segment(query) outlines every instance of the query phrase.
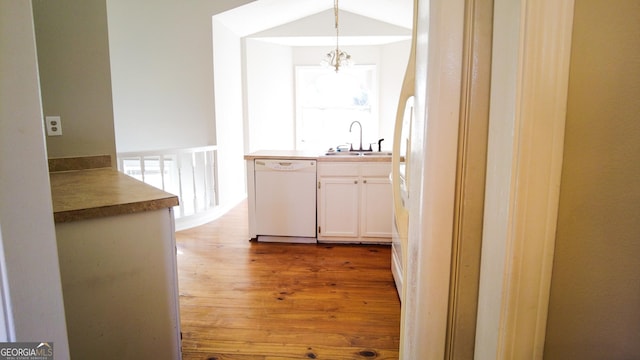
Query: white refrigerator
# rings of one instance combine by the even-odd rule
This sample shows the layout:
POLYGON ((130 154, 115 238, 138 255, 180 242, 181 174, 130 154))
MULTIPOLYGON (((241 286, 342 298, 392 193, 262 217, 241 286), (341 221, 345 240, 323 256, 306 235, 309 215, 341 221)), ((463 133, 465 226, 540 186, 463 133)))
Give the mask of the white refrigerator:
POLYGON ((400 94, 394 129, 391 181, 392 185, 394 216, 392 231, 392 272, 401 302, 404 297, 403 282, 405 278, 409 221, 409 214, 408 210, 410 173, 411 134, 414 117, 414 108, 416 49, 417 1, 414 1, 413 32, 410 54, 400 94))

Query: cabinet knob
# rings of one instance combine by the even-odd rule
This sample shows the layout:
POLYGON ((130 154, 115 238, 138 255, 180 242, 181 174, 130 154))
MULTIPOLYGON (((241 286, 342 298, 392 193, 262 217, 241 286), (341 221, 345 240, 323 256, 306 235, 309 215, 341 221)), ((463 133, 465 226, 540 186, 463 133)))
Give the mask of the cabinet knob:
POLYGON ((357 184, 359 182, 356 180, 354 180, 354 184, 357 184))
POLYGON ((368 182, 366 180, 362 180, 364 181, 362 182, 366 184, 368 182))

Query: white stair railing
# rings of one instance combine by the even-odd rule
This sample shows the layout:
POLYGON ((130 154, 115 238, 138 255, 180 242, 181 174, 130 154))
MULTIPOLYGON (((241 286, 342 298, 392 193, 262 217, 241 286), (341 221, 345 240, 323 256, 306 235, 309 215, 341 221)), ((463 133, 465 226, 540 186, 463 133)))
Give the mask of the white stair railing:
POLYGON ((190 148, 118 153, 118 169, 122 172, 155 187, 178 196, 180 201, 179 208, 174 212, 176 219, 199 215, 212 211, 219 205, 217 181, 217 146, 212 146, 190 148))

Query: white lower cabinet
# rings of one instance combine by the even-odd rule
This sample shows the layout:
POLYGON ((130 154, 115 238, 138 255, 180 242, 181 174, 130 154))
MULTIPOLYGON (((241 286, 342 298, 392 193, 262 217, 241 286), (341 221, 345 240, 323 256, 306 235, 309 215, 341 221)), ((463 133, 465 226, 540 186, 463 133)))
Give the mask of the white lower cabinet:
POLYGON ((319 201, 318 212, 318 239, 321 240, 337 238, 343 238, 355 240, 359 237, 359 186, 357 177, 320 177, 319 182, 318 197, 319 201))
POLYGON ((389 179, 390 162, 318 162, 318 242, 375 243, 387 243, 391 242, 392 210, 392 202, 391 187, 389 179))
POLYGON ((125 360, 150 359, 181 360, 181 341, 174 216, 170 208, 121 215, 103 217, 55 224, 67 328, 71 359, 110 360, 114 359, 125 360))
POLYGON ((392 207, 392 191, 388 173, 386 177, 364 177, 362 181, 361 190, 360 227, 361 237, 372 238, 384 238, 390 240, 392 235, 391 231, 393 218, 392 207))

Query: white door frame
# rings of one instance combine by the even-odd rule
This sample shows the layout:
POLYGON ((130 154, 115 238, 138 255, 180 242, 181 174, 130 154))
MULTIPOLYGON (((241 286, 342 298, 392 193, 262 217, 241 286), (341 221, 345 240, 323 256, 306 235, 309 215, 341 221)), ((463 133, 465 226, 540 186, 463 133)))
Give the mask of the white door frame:
POLYGON ((412 126, 411 137, 409 199, 409 227, 404 287, 400 357, 404 359, 442 359, 444 355, 449 297, 449 282, 453 229, 458 129, 460 106, 462 67, 462 53, 465 0, 418 0, 415 83, 415 120, 412 126))
POLYGON ((543 355, 557 216, 562 159, 563 154, 574 0, 552 0, 520 1, 495 0, 494 41, 487 179, 475 355, 477 359, 541 359, 543 355))
MULTIPOLYGON (((553 255, 563 144, 574 0, 495 0, 491 106, 481 274, 475 358, 483 359, 542 358, 553 255)), ((406 297, 403 303, 401 359, 443 359, 445 350, 453 220, 453 210, 458 121, 460 115, 461 71, 465 0, 419 0, 418 12, 416 71, 416 119, 412 139, 412 174, 406 280, 406 297)))

